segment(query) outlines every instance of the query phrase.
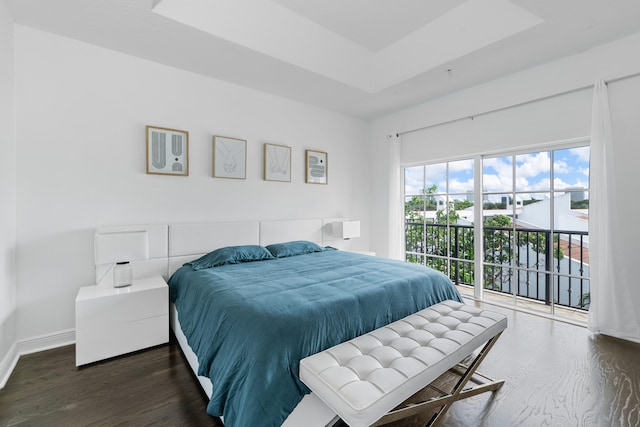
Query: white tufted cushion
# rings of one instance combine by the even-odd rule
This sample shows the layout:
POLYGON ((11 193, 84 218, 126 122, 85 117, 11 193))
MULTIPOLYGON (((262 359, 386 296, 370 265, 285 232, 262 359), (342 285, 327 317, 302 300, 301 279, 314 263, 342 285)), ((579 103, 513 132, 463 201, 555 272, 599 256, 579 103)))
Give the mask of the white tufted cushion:
POLYGON ((506 316, 453 301, 444 301, 386 326, 306 358, 300 362, 300 379, 351 427, 368 426, 454 366, 480 346, 505 329, 507 325, 506 316))

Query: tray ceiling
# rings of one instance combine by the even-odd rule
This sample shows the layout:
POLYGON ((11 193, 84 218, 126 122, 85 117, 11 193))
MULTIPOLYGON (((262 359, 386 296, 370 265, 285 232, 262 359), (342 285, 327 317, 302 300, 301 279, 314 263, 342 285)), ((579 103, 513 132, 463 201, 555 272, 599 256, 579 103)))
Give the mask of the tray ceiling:
POLYGON ((599 45, 640 31, 640 3, 636 0, 618 0, 611 2, 594 0, 322 0, 9 0, 10 9, 16 23, 37 28, 157 62, 365 119, 370 119, 599 45))

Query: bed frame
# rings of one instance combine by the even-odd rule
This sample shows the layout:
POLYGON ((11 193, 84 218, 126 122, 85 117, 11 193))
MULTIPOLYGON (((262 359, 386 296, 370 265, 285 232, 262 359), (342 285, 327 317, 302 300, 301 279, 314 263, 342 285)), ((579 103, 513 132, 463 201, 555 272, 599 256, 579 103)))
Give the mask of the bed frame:
MULTIPOLYGON (((134 231, 146 231, 148 236, 149 259, 131 262, 134 279, 160 275, 166 280, 183 264, 221 247, 238 245, 257 244, 265 246, 270 244, 296 240, 308 240, 324 246, 332 246, 342 250, 343 241, 334 237, 332 233, 332 223, 348 220, 346 218, 326 218, 322 219, 308 219, 256 221, 164 224, 150 224, 98 227, 95 234, 134 231)), ((284 422, 283 427, 306 425, 310 427, 333 425, 338 419, 336 414, 318 398, 314 394, 306 395, 284 422)), ((191 368, 208 398, 212 393, 212 385, 208 378, 197 375, 198 369, 197 357, 189 346, 180 326, 176 308, 171 303, 170 312, 170 325, 191 368)), ((111 264, 96 265, 96 286, 111 286, 113 278, 111 264)))

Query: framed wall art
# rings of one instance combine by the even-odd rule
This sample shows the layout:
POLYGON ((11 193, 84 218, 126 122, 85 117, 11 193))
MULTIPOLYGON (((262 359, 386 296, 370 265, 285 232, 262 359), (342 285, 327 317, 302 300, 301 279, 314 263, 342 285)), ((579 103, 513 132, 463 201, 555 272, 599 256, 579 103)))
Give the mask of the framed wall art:
POLYGON ((306 150, 306 183, 317 184, 328 184, 328 154, 324 152, 310 150, 306 150))
POLYGON ((291 147, 267 143, 264 143, 264 180, 271 181, 276 181, 291 182, 291 147))
POLYGON ((188 132, 180 130, 150 126, 146 126, 146 140, 147 174, 154 174, 183 176, 188 176, 189 171, 188 154, 188 132))
POLYGON ((219 178, 246 179, 246 167, 247 145, 246 140, 235 138, 220 136, 213 136, 213 176, 219 178))

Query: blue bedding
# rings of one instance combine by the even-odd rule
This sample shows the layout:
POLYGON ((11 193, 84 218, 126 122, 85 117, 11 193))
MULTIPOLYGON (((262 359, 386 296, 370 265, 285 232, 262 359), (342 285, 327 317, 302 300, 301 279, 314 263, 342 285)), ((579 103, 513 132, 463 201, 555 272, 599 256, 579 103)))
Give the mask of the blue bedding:
POLYGON ((211 415, 224 416, 225 425, 230 427, 279 426, 309 390, 298 378, 299 361, 303 358, 392 322, 443 300, 450 299, 461 301, 460 295, 445 275, 423 266, 342 251, 329 250, 320 252, 288 257, 220 266, 196 271, 188 264, 180 268, 169 280, 170 298, 176 305, 180 322, 189 344, 199 358, 199 374, 211 378, 213 393, 207 410, 211 415))

